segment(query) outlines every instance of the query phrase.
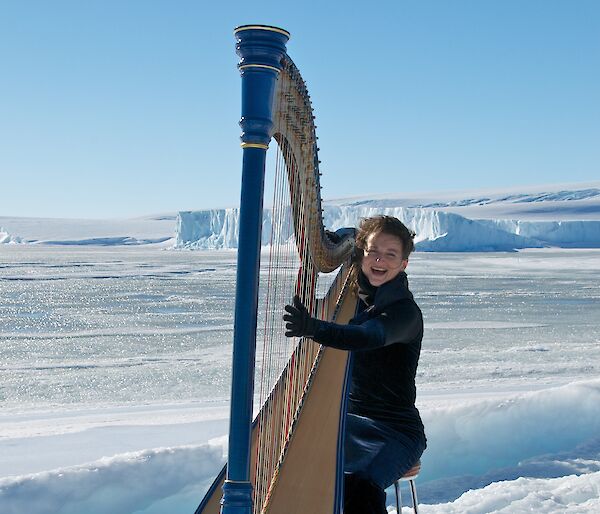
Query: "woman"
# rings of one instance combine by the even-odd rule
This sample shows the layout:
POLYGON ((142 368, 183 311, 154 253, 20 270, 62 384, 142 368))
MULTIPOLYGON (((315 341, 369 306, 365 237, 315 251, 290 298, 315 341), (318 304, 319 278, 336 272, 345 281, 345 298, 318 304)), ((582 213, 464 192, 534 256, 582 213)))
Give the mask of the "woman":
POLYGON ((359 299, 356 316, 346 326, 312 318, 297 296, 293 305, 285 306, 286 336, 307 336, 324 345, 352 352, 352 368, 347 411, 344 450, 345 493, 343 514, 385 514, 385 489, 412 467, 418 460, 426 447, 426 439, 422 422, 415 404, 415 378, 423 333, 422 315, 409 290, 405 269, 414 246, 414 234, 399 219, 389 216, 378 216, 362 220, 356 236, 356 258, 358 272, 355 278, 359 299))

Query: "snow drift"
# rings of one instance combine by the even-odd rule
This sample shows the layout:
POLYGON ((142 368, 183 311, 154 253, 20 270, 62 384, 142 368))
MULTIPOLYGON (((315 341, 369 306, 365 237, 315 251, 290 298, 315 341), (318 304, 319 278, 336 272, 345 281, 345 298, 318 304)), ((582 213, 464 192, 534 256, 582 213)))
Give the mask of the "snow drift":
MULTIPOLYGON (((419 512, 426 514, 495 514, 526 513, 563 514, 567 512, 583 514, 587 513, 592 514, 600 511, 600 472, 581 475, 573 475, 551 479, 519 478, 515 480, 493 483, 482 489, 468 491, 455 501, 440 504, 428 505, 419 504, 419 512)), ((398 514, 394 508, 389 514, 398 514)))
MULTIPOLYGON (((165 448, 128 453, 86 464, 18 477, 0 479, 0 511, 4 514, 42 514, 53 513, 58 514, 105 513, 109 512, 132 513, 145 508, 162 499, 176 494, 187 487, 202 486, 206 489, 209 484, 203 484, 223 463, 222 447, 207 445, 196 447, 165 448)), ((203 491, 196 491, 196 500, 201 495, 203 491)))
MULTIPOLYGON (((565 506, 579 505, 579 512, 597 512, 600 482, 600 379, 529 393, 518 394, 502 399, 464 401, 449 407, 422 410, 429 445, 422 459, 423 468, 418 480, 419 497, 425 512, 565 512, 565 506)), ((192 512, 222 465, 224 441, 218 441, 221 446, 209 445, 166 448, 125 454, 103 459, 89 464, 0 480, 0 506, 3 514, 41 513, 73 514, 83 512, 90 514, 110 512, 156 514, 160 512, 192 512)))
POLYGON ((575 382, 565 386, 512 396, 502 401, 491 400, 468 402, 448 407, 425 410, 422 414, 428 440, 428 447, 423 457, 422 480, 428 482, 445 478, 469 475, 483 475, 495 469, 518 465, 526 459, 545 454, 570 450, 600 434, 600 378, 589 381, 575 382))

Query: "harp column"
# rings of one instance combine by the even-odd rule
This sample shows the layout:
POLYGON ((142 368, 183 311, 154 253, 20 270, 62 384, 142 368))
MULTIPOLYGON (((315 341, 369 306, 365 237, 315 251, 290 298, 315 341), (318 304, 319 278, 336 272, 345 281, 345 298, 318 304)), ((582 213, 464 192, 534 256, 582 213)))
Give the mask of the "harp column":
POLYGON ((266 152, 273 133, 272 113, 275 88, 282 66, 281 61, 285 54, 289 33, 276 27, 253 25, 244 25, 235 30, 236 50, 241 59, 238 65, 242 79, 241 145, 243 149, 242 180, 238 246, 231 403, 227 476, 223 487, 222 514, 252 514, 252 486, 250 480, 250 442, 252 418, 260 257, 264 183, 266 152))

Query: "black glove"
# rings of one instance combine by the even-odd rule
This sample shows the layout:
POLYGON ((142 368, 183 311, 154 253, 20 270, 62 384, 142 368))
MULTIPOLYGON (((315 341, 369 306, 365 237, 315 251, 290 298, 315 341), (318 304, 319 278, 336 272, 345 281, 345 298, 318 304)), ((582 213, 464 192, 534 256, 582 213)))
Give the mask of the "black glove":
POLYGON ((308 311, 301 301, 298 295, 295 295, 293 301, 293 305, 286 305, 285 310, 288 314, 283 315, 283 320, 286 321, 286 330, 285 335, 288 337, 303 337, 301 336, 311 337, 315 335, 318 323, 318 320, 310 316, 308 311))
POLYGON ((325 229, 325 234, 328 239, 335 244, 340 243, 344 238, 349 237, 355 239, 356 235, 356 229, 351 227, 347 228, 341 228, 334 232, 325 229))
POLYGON ((336 244, 340 242, 342 238, 339 235, 332 231, 325 229, 325 234, 328 239, 332 242, 336 244))

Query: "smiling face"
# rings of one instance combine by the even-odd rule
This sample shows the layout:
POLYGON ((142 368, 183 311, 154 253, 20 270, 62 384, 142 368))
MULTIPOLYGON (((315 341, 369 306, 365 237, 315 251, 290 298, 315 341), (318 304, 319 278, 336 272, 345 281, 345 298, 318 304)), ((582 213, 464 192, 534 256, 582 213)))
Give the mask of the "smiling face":
POLYGON ((373 287, 378 287, 392 280, 408 266, 408 259, 404 259, 402 255, 403 251, 402 242, 399 237, 380 232, 370 234, 367 238, 361 268, 363 272, 373 287))

